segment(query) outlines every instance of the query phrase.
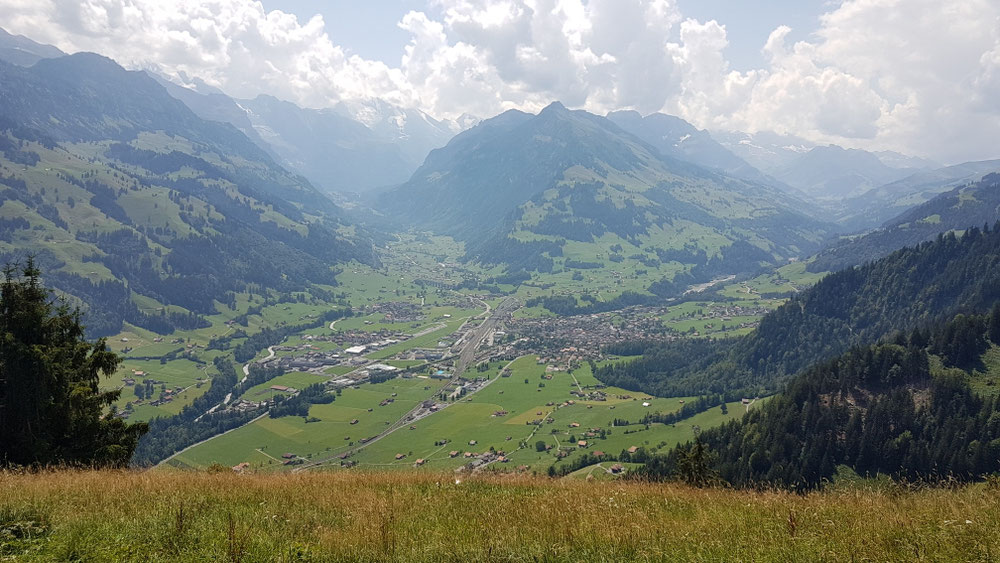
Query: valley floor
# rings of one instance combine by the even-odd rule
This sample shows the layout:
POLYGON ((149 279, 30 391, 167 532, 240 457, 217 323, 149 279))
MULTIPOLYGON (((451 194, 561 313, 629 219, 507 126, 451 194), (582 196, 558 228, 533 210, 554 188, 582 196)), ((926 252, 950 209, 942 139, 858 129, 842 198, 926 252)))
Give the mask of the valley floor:
POLYGON ((65 471, 36 475, 0 474, 0 559, 34 560, 155 561, 198 560, 241 561, 680 561, 687 560, 800 561, 995 561, 1000 553, 1000 491, 981 484, 962 488, 907 491, 873 485, 808 494, 692 489, 681 485, 615 481, 554 480, 525 476, 487 476, 457 481, 454 474, 366 473, 247 475, 176 472, 121 472, 65 471))

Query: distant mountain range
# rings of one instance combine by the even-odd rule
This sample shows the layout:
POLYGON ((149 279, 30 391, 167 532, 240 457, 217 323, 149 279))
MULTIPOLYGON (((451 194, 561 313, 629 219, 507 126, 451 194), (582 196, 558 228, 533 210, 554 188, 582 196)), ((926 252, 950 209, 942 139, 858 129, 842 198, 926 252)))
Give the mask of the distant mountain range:
POLYGON ((651 114, 644 117, 636 111, 620 111, 607 114, 607 118, 620 127, 656 148, 661 154, 678 160, 687 161, 711 170, 721 171, 732 176, 766 184, 773 183, 774 179, 768 177, 716 141, 707 131, 700 130, 681 118, 660 113, 651 114))
MULTIPOLYGON (((936 237, 940 233, 951 231, 963 231, 971 227, 982 227, 1000 221, 1000 172, 993 172, 976 181, 964 184, 905 211, 887 222, 881 228, 859 237, 847 238, 823 250, 807 267, 813 271, 833 271, 857 265, 880 258, 904 246, 913 246, 936 237)), ((964 166, 956 167, 964 172, 979 166, 964 166)))
MULTIPOLYGON (((443 146, 456 133, 477 123, 479 119, 465 114, 455 121, 436 120, 420 110, 399 107, 379 99, 344 101, 331 108, 309 109, 265 95, 249 100, 234 99, 196 78, 186 79, 183 86, 155 73, 149 73, 174 97, 180 100, 202 119, 231 124, 282 165, 304 175, 314 184, 327 191, 358 192, 399 184, 407 180, 432 149, 443 146)), ((0 59, 21 66, 30 66, 43 59, 60 57, 66 54, 52 46, 40 44, 21 36, 13 36, 0 29, 0 59)))
POLYGON ((886 184, 845 201, 837 217, 838 222, 848 231, 864 230, 874 226, 881 226, 906 210, 925 202, 939 194, 953 189, 958 186, 977 181, 990 173, 1000 171, 1000 159, 987 161, 971 162, 915 173, 900 180, 886 184))
POLYGON ((536 115, 511 110, 455 137, 446 147, 433 151, 409 182, 381 196, 377 208, 408 226, 445 233, 466 241, 470 259, 548 270, 569 240, 594 245, 593 255, 603 254, 608 261, 617 253, 650 263, 673 261, 702 266, 714 258, 715 270, 743 271, 796 256, 813 249, 831 228, 787 207, 788 196, 777 189, 725 175, 669 156, 615 124, 612 120, 553 103, 536 115), (614 253, 603 247, 620 246, 614 253))
POLYGON ((408 179, 431 150, 444 145, 460 127, 457 123, 439 121, 418 110, 401 108, 379 100, 343 102, 331 108, 309 109, 264 94, 250 100, 239 100, 203 89, 195 90, 159 78, 171 94, 185 103, 202 118, 231 123, 280 159, 285 165, 299 172, 327 191, 361 192, 402 183, 408 179))
POLYGON ((29 66, 42 59, 58 57, 66 54, 54 46, 41 44, 20 35, 17 36, 10 34, 0 27, 0 59, 21 66, 29 66))
MULTIPOLYGON (((888 151, 871 152, 832 146, 817 146, 801 138, 766 132, 748 133, 700 130, 678 117, 662 114, 642 115, 633 111, 614 111, 606 116, 611 122, 655 148, 658 154, 727 175, 784 191, 793 197, 789 205, 840 225, 843 231, 872 229, 905 208, 957 185, 951 170, 937 180, 935 175, 907 179, 915 174, 925 174, 940 167, 932 161, 888 151)), ((234 99, 194 77, 174 77, 184 85, 153 75, 173 95, 203 119, 231 124, 282 166, 300 173, 326 192, 363 193, 406 183, 432 150, 443 146, 456 134, 478 123, 480 119, 465 115, 453 121, 436 119, 421 111, 399 107, 378 99, 343 101, 329 108, 309 109, 264 94, 253 99, 234 99)), ((0 31, 0 59, 23 66, 64 54, 58 49, 0 31)))

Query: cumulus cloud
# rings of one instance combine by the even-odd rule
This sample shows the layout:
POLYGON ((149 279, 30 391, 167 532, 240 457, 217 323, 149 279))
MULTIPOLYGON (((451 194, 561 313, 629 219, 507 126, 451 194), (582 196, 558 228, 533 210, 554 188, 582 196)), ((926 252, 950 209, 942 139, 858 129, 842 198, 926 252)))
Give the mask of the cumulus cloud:
POLYGON ((791 133, 814 141, 877 149, 893 149, 948 161, 999 156, 992 142, 1000 121, 1000 7, 995 0, 844 0, 831 7, 806 41, 790 42, 788 27, 778 26, 761 44, 764 65, 744 72, 733 70, 724 56, 728 41, 726 28, 717 22, 685 19, 674 0, 428 0, 428 10, 400 14, 398 25, 412 37, 397 61, 374 61, 351 55, 327 34, 324 19, 318 15, 304 21, 280 11, 267 11, 255 0, 0 0, 0 26, 69 51, 88 50, 105 54, 132 68, 153 68, 177 78, 197 77, 239 98, 266 92, 311 107, 329 106, 341 100, 376 97, 448 118, 467 112, 485 117, 513 107, 533 111, 554 100, 600 113, 621 108, 674 113, 704 128, 791 133))

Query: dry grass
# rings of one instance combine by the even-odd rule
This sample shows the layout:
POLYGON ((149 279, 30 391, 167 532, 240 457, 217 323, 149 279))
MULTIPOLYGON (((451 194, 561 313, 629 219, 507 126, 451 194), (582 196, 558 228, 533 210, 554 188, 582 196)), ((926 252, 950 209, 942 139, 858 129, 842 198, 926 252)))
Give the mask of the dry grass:
POLYGON ((485 477, 455 482, 455 475, 350 472, 329 474, 245 475, 168 472, 125 472, 63 471, 32 475, 0 474, 0 557, 20 560, 213 561, 615 561, 739 560, 746 561, 857 561, 970 560, 1000 560, 1000 492, 981 486, 907 492, 882 489, 858 489, 803 495, 785 493, 693 489, 678 485, 614 482, 555 481, 528 477, 485 477))

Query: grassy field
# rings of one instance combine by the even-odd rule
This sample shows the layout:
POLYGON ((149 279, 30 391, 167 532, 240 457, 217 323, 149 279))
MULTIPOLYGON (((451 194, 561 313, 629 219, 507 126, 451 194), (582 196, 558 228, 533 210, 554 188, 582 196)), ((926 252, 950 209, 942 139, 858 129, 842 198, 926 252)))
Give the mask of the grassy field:
POLYGON ((101 382, 108 387, 121 387, 125 378, 133 378, 139 384, 145 379, 155 380, 154 389, 154 399, 160 396, 162 386, 173 392, 174 400, 158 406, 151 406, 149 398, 139 405, 134 404, 137 400, 134 386, 122 387, 122 392, 116 407, 123 408, 126 403, 133 403, 133 410, 129 420, 147 420, 157 416, 169 416, 178 413, 185 406, 209 389, 209 374, 216 372, 211 365, 202 365, 186 359, 178 359, 165 364, 155 361, 125 360, 112 378, 101 382))
MULTIPOLYGON (((693 438, 693 427, 708 428, 741 416, 746 409, 737 402, 728 404, 728 414, 714 408, 672 425, 657 424, 643 425, 638 422, 647 413, 676 411, 693 397, 659 398, 612 387, 602 389, 607 395, 606 401, 584 400, 570 393, 599 383, 586 364, 571 373, 556 372, 546 375, 546 368, 529 355, 510 364, 511 377, 497 377, 504 364, 494 362, 486 372, 469 371, 469 376, 488 377, 494 381, 487 387, 364 448, 350 458, 363 468, 412 469, 417 458, 426 460, 420 471, 454 470, 466 464, 465 452, 482 453, 492 449, 507 453, 508 463, 495 463, 489 467, 509 471, 526 464, 534 472, 544 473, 553 464, 558 468, 589 452, 601 451, 614 456, 633 446, 659 452, 693 438), (540 440, 552 448, 539 453, 535 446, 540 440), (630 425, 611 427, 614 419, 629 421, 630 425), (604 429, 605 434, 586 435, 594 428, 604 429), (539 426, 530 423, 538 419, 552 419, 539 426), (561 448, 568 455, 561 459, 555 457, 561 448), (588 441, 586 448, 577 446, 580 440, 588 441), (450 457, 453 450, 463 455, 450 457)), ((312 461, 331 458, 354 447, 357 441, 377 434, 421 401, 439 395, 443 381, 414 377, 344 389, 332 404, 312 406, 309 415, 321 420, 307 424, 301 417, 265 418, 179 454, 171 463, 176 466, 202 468, 217 462, 229 467, 246 461, 258 469, 280 470, 279 453, 292 453, 312 461), (394 402, 381 407, 379 403, 389 398, 394 402)), ((271 384, 296 386, 294 381, 280 378, 261 386, 259 391, 268 395, 271 384)), ((340 467, 336 460, 326 467, 340 467)), ((295 377, 319 377, 297 373, 295 377)))
POLYGON ((681 485, 618 481, 552 480, 527 476, 486 476, 457 480, 449 474, 351 472, 329 474, 247 475, 176 472, 63 472, 0 475, 0 557, 25 561, 720 561, 996 561, 1000 548, 1000 492, 978 485, 955 489, 906 490, 863 485, 812 494, 692 489, 681 485))
MULTIPOLYGON (((280 456, 287 452, 306 459, 331 457, 357 443, 360 439, 376 435, 384 429, 387 422, 394 422, 420 402, 436 392, 444 382, 436 380, 418 378, 406 379, 398 378, 381 384, 365 384, 343 390, 333 403, 313 406, 309 415, 321 420, 307 423, 300 417, 265 418, 192 448, 178 455, 168 463, 176 466, 202 468, 217 462, 230 466, 245 462, 251 463, 256 469, 277 470, 282 468, 280 456), (379 404, 389 399, 394 401, 383 406, 379 404)), ((321 377, 305 374, 317 380, 321 377)), ((275 383, 267 382, 264 389, 275 383)))

